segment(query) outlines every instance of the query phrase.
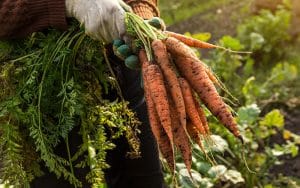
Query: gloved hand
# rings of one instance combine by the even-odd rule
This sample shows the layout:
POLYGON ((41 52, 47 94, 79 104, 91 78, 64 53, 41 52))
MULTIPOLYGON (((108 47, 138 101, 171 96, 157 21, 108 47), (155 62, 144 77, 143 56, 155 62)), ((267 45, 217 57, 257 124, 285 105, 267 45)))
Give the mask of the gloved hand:
POLYGON ((77 19, 85 28, 86 34, 92 38, 96 40, 100 40, 109 43, 118 38, 125 39, 126 35, 125 16, 125 12, 117 0, 66 0, 66 7, 67 17, 73 17, 77 19))
MULTIPOLYGON (((139 64, 138 59, 136 55, 134 55, 129 44, 129 38, 126 34, 125 16, 125 12, 123 8, 120 3, 125 3, 120 0, 66 0, 66 11, 68 17, 75 17, 85 28, 86 34, 92 38, 96 40, 100 40, 106 43, 114 42, 114 51, 117 56, 125 61, 126 66, 132 69, 139 69, 139 64), (124 39, 126 42, 125 44, 124 39)), ((156 17, 154 17, 146 22, 159 29, 164 29, 165 27, 162 20, 156 17)))
MULTIPOLYGON (((126 45, 125 41, 119 39, 115 39, 113 42, 113 48, 114 54, 120 58, 121 59, 125 61, 125 65, 129 68, 135 70, 140 68, 140 65, 138 57, 132 53, 136 53, 138 52, 137 48, 134 52, 132 49, 132 48, 130 47, 136 48, 135 46, 131 46, 131 47, 127 44, 126 45)), ((153 17, 153 18, 149 20, 146 20, 144 21, 157 29, 161 30, 165 30, 165 28, 166 28, 164 23, 163 20, 158 17, 153 17)))

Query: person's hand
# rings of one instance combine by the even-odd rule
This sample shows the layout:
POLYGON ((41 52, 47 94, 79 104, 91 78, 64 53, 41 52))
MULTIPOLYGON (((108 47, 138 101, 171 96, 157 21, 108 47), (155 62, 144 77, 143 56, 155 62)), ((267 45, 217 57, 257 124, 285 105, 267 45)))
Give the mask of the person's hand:
POLYGON ((116 39, 125 39, 126 37, 125 14, 125 12, 117 0, 66 0, 66 8, 67 16, 76 18, 85 28, 86 34, 90 36, 91 38, 109 43, 116 39))
MULTIPOLYGON (((113 42, 113 48, 114 54, 124 61, 126 66, 131 69, 135 70, 140 69, 140 65, 138 57, 134 54, 138 53, 139 50, 134 46, 129 46, 124 40, 116 39, 113 42), (132 50, 132 48, 136 49, 137 50, 132 50)), ((153 18, 149 20, 146 20, 144 21, 157 29, 161 30, 165 30, 166 27, 163 20, 158 17, 153 17, 153 18)))

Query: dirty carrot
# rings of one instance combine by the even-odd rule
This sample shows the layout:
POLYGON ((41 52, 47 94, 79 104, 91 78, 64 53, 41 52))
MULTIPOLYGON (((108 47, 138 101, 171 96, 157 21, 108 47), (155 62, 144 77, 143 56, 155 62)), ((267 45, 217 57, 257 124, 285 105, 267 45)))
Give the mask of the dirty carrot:
POLYGON ((206 71, 207 74, 210 80, 215 84, 221 88, 222 86, 220 82, 216 76, 213 72, 207 65, 203 63, 205 65, 206 71))
POLYGON ((238 101, 228 90, 226 87, 218 78, 214 73, 206 64, 199 60, 197 56, 194 52, 193 50, 192 50, 186 45, 180 41, 175 38, 171 37, 169 37, 164 41, 166 45, 168 51, 172 54, 177 54, 174 56, 179 57, 185 57, 190 58, 199 63, 205 68, 205 71, 209 78, 213 83, 219 87, 225 92, 233 99, 236 101, 238 101))
POLYGON ((191 139, 199 146, 201 150, 205 155, 207 157, 208 157, 205 150, 203 145, 201 141, 201 136, 198 130, 195 125, 193 125, 191 121, 187 121, 187 127, 186 125, 187 131, 191 139))
POLYGON ((192 177, 191 174, 192 156, 192 152, 191 145, 189 141, 189 136, 188 138, 187 131, 181 126, 180 122, 174 102, 172 101, 170 105, 171 114, 172 124, 172 129, 174 137, 174 143, 175 145, 179 150, 182 156, 184 162, 191 177, 192 177))
POLYGON ((212 113, 212 114, 218 118, 220 122, 238 138, 242 141, 242 138, 237 127, 237 124, 231 113, 222 99, 219 95, 216 89, 206 73, 205 68, 202 64, 192 58, 185 57, 183 58, 174 56, 175 63, 183 76, 187 79, 189 83, 192 87, 198 94, 200 98, 212 113))
POLYGON ((187 81, 183 78, 179 78, 180 86, 183 94, 186 110, 188 116, 191 121, 197 128, 202 135, 206 135, 206 132, 202 124, 200 117, 196 108, 195 102, 193 96, 193 92, 187 81))
POLYGON ((196 107, 197 111, 199 115, 203 126, 205 130, 206 134, 210 135, 210 130, 208 124, 207 117, 206 119, 205 113, 203 109, 195 97, 194 96, 194 100, 196 107))
POLYGON ((204 103, 212 113, 213 115, 217 117, 222 124, 228 129, 238 138, 242 141, 242 138, 237 127, 237 124, 231 113, 226 106, 226 105, 222 100, 212 82, 207 75, 206 70, 207 69, 201 61, 196 59, 194 55, 190 52, 188 53, 183 51, 192 50, 188 48, 185 44, 177 40, 176 39, 169 38, 165 40, 168 51, 172 54, 174 60, 177 67, 181 73, 188 81, 192 87, 198 94, 204 103))
POLYGON ((164 31, 164 34, 168 35, 170 39, 170 37, 172 37, 177 39, 185 44, 190 47, 198 48, 211 49, 220 49, 231 53, 246 54, 250 54, 253 52, 245 51, 237 51, 233 50, 220 46, 216 45, 206 42, 190 37, 180 34, 168 31, 164 31))
POLYGON ((226 87, 219 79, 215 73, 204 63, 202 64, 204 64, 206 68, 206 72, 210 80, 223 91, 227 94, 236 102, 238 102, 238 99, 231 94, 231 93, 226 87))
POLYGON ((146 68, 150 65, 150 62, 148 62, 146 54, 144 50, 139 51, 139 58, 142 65, 142 72, 144 83, 144 90, 145 98, 147 106, 149 121, 151 129, 156 140, 160 151, 162 155, 166 160, 169 167, 172 173, 174 173, 175 168, 175 164, 174 151, 170 141, 164 130, 164 129, 160 122, 152 99, 150 95, 150 91, 146 77, 145 72, 146 68))
POLYGON ((176 53, 176 57, 191 57, 195 58, 195 60, 197 59, 197 55, 196 54, 193 50, 183 43, 177 39, 173 37, 169 37, 165 39, 164 42, 166 45, 168 51, 174 54, 175 53, 176 53))
POLYGON ((184 101, 181 90, 180 86, 176 73, 172 64, 169 59, 169 57, 164 43, 160 40, 154 40, 152 43, 152 47, 157 64, 160 66, 167 83, 168 87, 169 87, 171 96, 175 104, 176 109, 178 113, 179 119, 180 117, 180 122, 184 129, 185 129, 186 125, 186 114, 184 101))
MULTIPOLYGON (((145 95, 147 105, 148 113, 149 120, 151 129, 158 145, 159 149, 159 150, 162 155, 166 160, 169 168, 172 173, 174 173, 175 167, 175 160, 173 147, 163 127, 159 121, 159 118, 155 109, 155 106, 149 93, 148 91, 145 95)), ((146 84, 144 84, 144 88, 146 84)))
POLYGON ((164 83, 164 79, 158 65, 154 64, 151 64, 146 68, 145 73, 146 78, 147 82, 149 85, 150 94, 153 101, 158 115, 161 123, 165 130, 173 146, 173 138, 171 124, 171 118, 170 114, 169 103, 166 89, 164 83))
POLYGON ((190 47, 201 48, 209 49, 218 48, 222 48, 222 47, 209 43, 190 37, 184 35, 169 31, 164 31, 164 34, 169 35, 167 36, 173 37, 179 40, 185 44, 190 47))
MULTIPOLYGON (((192 50, 186 45, 179 40, 173 37, 170 37, 165 40, 165 41, 167 49, 172 53, 175 53, 178 58, 178 56, 183 57, 187 57, 192 58, 196 61, 198 61, 198 58, 194 51, 192 50)), ((206 64, 203 63, 203 67, 204 66, 209 77, 213 82, 219 86, 220 84, 218 80, 214 74, 209 68, 206 64)))

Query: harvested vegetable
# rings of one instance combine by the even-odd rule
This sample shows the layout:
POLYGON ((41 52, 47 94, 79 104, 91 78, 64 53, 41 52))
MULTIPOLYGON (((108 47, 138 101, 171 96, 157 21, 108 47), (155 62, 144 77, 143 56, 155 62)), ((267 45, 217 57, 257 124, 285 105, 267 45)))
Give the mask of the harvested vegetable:
POLYGON ((148 81, 145 74, 146 74, 146 70, 149 65, 150 67, 150 61, 149 63, 146 57, 145 51, 141 50, 139 54, 139 56, 142 66, 142 71, 144 82, 144 86, 145 96, 148 112, 149 122, 154 136, 157 141, 158 146, 161 154, 166 160, 169 167, 172 172, 174 172, 175 168, 174 152, 170 141, 159 119, 154 103, 151 97, 150 92, 151 92, 148 85, 148 81))
POLYGON ((225 87, 209 67, 204 62, 200 61, 195 53, 190 47, 207 48, 216 48, 232 52, 236 52, 226 48, 201 41, 172 32, 159 30, 145 22, 137 16, 128 12, 126 21, 128 32, 135 40, 139 41, 140 47, 145 49, 140 51, 139 59, 142 64, 142 70, 145 96, 148 107, 148 113, 151 126, 162 154, 167 161, 170 169, 174 170, 174 158, 173 153, 177 147, 189 172, 191 167, 191 141, 196 142, 209 161, 213 163, 207 155, 204 147, 201 141, 209 141, 210 132, 209 125, 202 107, 199 102, 198 97, 201 101, 222 124, 236 137, 243 141, 234 118, 226 104, 218 93, 215 85, 228 92, 225 87))
POLYGON ((162 70, 164 76, 169 87, 171 96, 175 104, 176 110, 178 114, 180 121, 180 122, 184 129, 185 129, 186 125, 186 114, 184 101, 179 82, 175 70, 174 72, 174 68, 169 60, 169 57, 164 43, 160 40, 154 40, 152 43, 153 52, 155 56, 155 59, 158 64, 162 70))
POLYGON ((179 81, 180 81, 180 85, 184 98, 185 105, 187 114, 192 123, 195 125, 198 130, 202 135, 206 135, 206 132, 199 115, 195 104, 195 99, 194 101, 192 90, 188 83, 184 78, 180 78, 179 81))
POLYGON ((145 80, 149 87, 151 99, 152 99, 154 104, 155 104, 155 108, 159 117, 161 123, 166 133, 170 140, 171 144, 173 144, 173 137, 171 123, 172 125, 169 103, 166 89, 164 84, 164 80, 161 72, 158 65, 152 64, 148 66, 147 65, 145 72, 146 80, 145 80))
POLYGON ((184 128, 180 123, 179 117, 177 115, 177 111, 174 103, 172 100, 170 109, 171 111, 172 125, 172 129, 174 137, 174 141, 175 145, 179 150, 180 152, 187 169, 191 177, 192 177, 191 173, 192 157, 192 151, 191 146, 188 135, 187 134, 184 128))

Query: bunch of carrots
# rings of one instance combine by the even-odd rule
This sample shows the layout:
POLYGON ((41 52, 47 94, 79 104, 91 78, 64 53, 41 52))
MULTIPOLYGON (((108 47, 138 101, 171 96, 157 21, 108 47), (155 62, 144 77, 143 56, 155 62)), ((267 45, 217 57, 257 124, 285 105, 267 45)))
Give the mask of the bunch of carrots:
POLYGON ((190 47, 203 48, 224 48, 175 33, 171 32, 158 30, 150 26, 134 14, 128 13, 127 20, 127 25, 130 33, 138 38, 143 44, 143 49, 139 51, 139 59, 141 64, 141 68, 144 87, 144 92, 147 105, 149 119, 152 131, 157 141, 161 153, 167 162, 171 171, 174 172, 175 168, 174 150, 177 148, 181 154, 188 171, 190 172, 192 163, 192 156, 191 141, 196 142, 205 154, 205 152, 202 141, 210 141, 210 132, 209 125, 204 112, 203 106, 200 102, 204 104, 210 111, 232 134, 243 142, 235 120, 230 110, 217 92, 216 86, 222 86, 218 79, 208 66, 201 61, 190 47))

